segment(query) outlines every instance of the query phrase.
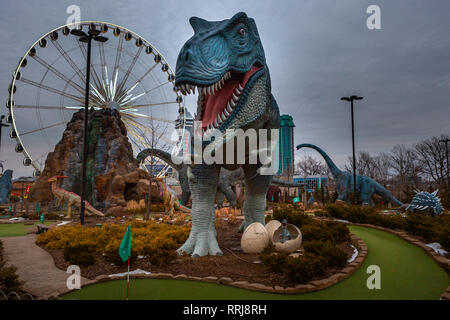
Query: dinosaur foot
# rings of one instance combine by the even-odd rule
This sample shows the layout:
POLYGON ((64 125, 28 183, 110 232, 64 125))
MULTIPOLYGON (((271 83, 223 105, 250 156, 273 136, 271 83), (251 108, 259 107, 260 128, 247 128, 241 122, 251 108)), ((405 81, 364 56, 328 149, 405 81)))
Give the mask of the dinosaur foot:
POLYGON ((187 240, 177 251, 180 256, 185 253, 192 254, 192 258, 209 255, 221 256, 223 254, 218 245, 216 238, 216 234, 214 229, 206 231, 198 232, 191 232, 187 240))

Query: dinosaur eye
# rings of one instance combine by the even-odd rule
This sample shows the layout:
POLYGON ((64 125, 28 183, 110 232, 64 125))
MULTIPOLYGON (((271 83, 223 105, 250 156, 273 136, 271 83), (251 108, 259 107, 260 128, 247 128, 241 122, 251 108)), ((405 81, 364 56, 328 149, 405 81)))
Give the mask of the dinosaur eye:
POLYGON ((246 34, 246 30, 244 28, 240 28, 239 31, 238 31, 241 36, 244 36, 246 34))

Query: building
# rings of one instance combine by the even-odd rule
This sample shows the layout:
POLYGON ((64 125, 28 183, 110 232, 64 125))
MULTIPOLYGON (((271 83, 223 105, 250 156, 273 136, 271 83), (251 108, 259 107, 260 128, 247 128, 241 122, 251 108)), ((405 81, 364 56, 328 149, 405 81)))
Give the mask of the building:
POLYGON ((294 125, 292 116, 288 115, 281 115, 281 120, 279 136, 279 158, 280 164, 278 174, 282 176, 286 176, 290 181, 294 171, 294 129, 295 125, 294 125))
POLYGON ((311 193, 312 193, 317 189, 324 188, 324 187, 328 188, 329 180, 328 176, 322 175, 310 175, 305 177, 303 176, 298 175, 294 175, 293 180, 296 183, 304 183, 306 192, 311 193))

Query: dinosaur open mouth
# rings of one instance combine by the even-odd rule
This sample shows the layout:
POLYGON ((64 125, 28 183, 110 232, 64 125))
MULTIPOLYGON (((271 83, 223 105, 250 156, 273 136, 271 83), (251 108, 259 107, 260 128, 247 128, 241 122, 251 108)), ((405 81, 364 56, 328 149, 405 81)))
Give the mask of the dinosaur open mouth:
POLYGON ((208 86, 204 86, 185 83, 178 84, 178 87, 182 94, 186 95, 191 93, 195 94, 195 88, 197 88, 199 94, 198 99, 195 120, 203 122, 201 126, 204 132, 215 128, 219 128, 222 123, 233 113, 245 88, 248 81, 252 75, 263 67, 254 65, 250 70, 244 73, 229 71, 224 74, 220 80, 208 86))

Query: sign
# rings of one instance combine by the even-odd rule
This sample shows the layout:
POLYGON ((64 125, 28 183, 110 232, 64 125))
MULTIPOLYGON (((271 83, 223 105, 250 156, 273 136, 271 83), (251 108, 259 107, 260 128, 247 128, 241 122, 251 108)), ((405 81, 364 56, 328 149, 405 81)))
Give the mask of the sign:
POLYGON ((40 218, 40 222, 43 223, 44 223, 45 219, 45 217, 44 213, 41 213, 40 218))
POLYGON ((298 197, 294 197, 296 198, 293 198, 292 202, 293 200, 293 203, 296 203, 300 201, 300 198, 298 197))

